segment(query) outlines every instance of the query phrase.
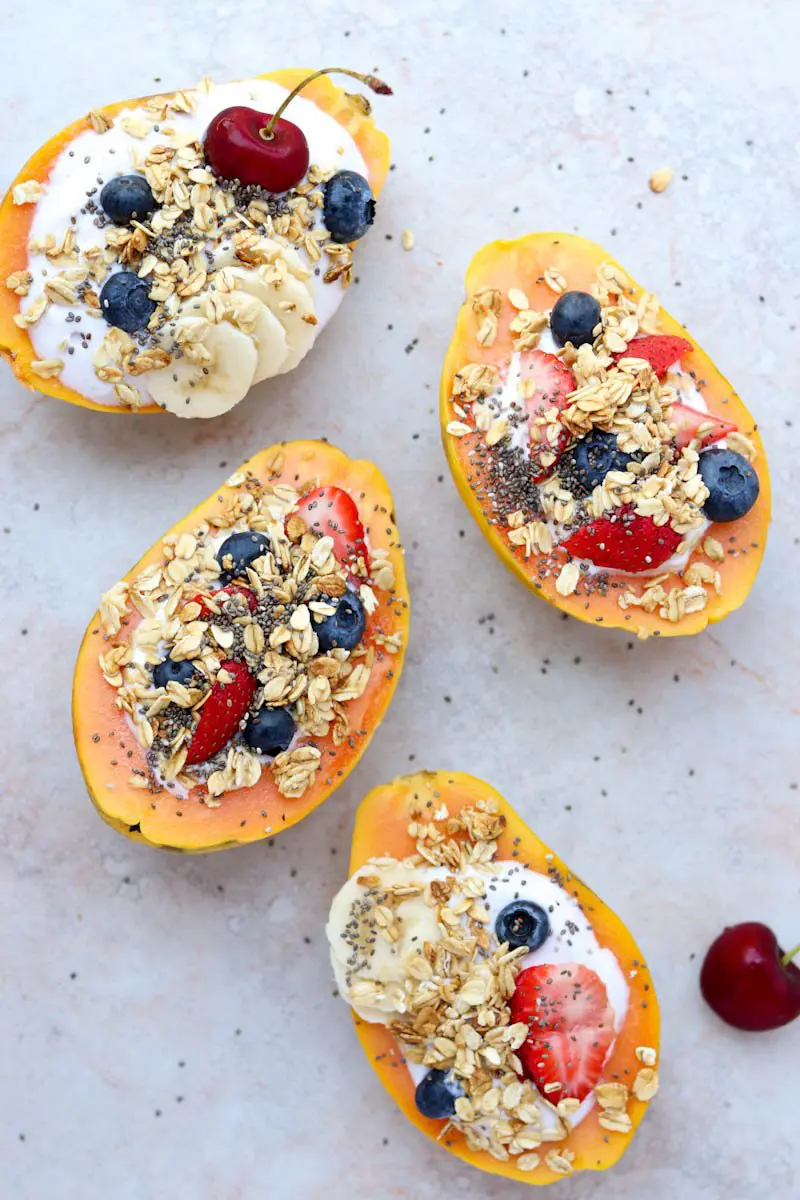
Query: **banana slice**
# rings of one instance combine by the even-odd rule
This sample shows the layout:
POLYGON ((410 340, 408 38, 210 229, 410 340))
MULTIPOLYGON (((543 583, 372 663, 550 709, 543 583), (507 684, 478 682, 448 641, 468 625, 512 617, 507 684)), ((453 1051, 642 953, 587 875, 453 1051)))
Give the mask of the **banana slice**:
POLYGON ((156 403, 179 417, 213 417, 228 411, 243 399, 252 385, 259 357, 254 338, 224 319, 216 325, 201 317, 183 316, 176 320, 173 331, 174 339, 182 346, 183 356, 175 359, 164 369, 150 372, 147 377, 148 390, 156 403))
POLYGON ((377 930, 376 910, 385 899, 387 887, 418 885, 422 888, 433 879, 448 874, 441 868, 420 869, 392 860, 369 861, 340 890, 332 904, 327 929, 332 965, 340 992, 364 1020, 383 1023, 388 1015, 405 1012, 406 985, 414 959, 424 954, 425 943, 435 943, 443 934, 437 922, 435 909, 426 902, 422 892, 395 901, 393 910, 399 937, 393 942, 387 941, 377 930))
POLYGON ((283 326, 255 289, 245 285, 249 273, 241 269, 229 268, 229 275, 235 278, 236 289, 225 296, 226 314, 235 325, 254 339, 258 355, 253 385, 279 373, 288 352, 288 342, 283 326))
MULTIPOLYGON (((314 308, 311 274, 296 251, 291 247, 264 236, 258 244, 258 252, 266 261, 249 269, 242 267, 231 246, 217 258, 218 274, 235 276, 235 286, 258 297, 281 323, 287 337, 287 350, 282 366, 272 374, 286 373, 298 365, 315 341, 318 329, 314 308)), ((219 281, 220 291, 228 288, 230 282, 224 278, 219 281)))

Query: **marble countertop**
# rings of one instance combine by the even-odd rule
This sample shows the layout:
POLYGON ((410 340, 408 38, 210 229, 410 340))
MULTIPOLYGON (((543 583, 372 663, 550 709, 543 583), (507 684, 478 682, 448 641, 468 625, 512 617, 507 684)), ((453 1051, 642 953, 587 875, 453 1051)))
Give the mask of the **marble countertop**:
POLYGON ((800 29, 792 0, 753 5, 707 0, 597 7, 571 0, 555 5, 302 0, 282 10, 249 0, 197 0, 187 7, 103 0, 88 26, 77 8, 39 0, 3 23, 3 187, 37 145, 72 117, 115 98, 191 84, 205 72, 220 80, 281 66, 332 62, 381 71, 397 90, 378 112, 393 140, 395 165, 373 234, 358 250, 359 283, 310 358, 290 377, 257 388, 241 406, 213 424, 96 415, 23 391, 2 368, 3 537, 3 660, 6 664, 0 867, 2 1014, 0 1171, 7 1200, 261 1200, 422 1200, 468 1194, 488 1200, 525 1195, 521 1186, 472 1171, 425 1140, 398 1112, 362 1057, 345 1006, 333 996, 323 929, 328 902, 345 875, 354 808, 368 788, 414 766, 457 768, 488 778, 626 920, 647 952, 659 988, 664 1026, 661 1093, 632 1148, 613 1173, 561 1182, 558 1200, 789 1200, 796 1195, 796 1071, 800 1024, 770 1035, 742 1036, 718 1024, 697 995, 698 958, 725 922, 762 918, 792 945, 800 927, 798 543, 798 160, 796 90, 800 29), (323 435, 383 467, 395 492, 414 602, 411 654, 392 709, 360 766, 325 807, 275 842, 202 858, 179 858, 128 843, 100 822, 86 797, 70 737, 70 684, 77 643, 99 596, 161 532, 252 451, 281 438, 323 435), (504 572, 462 506, 444 465, 434 407, 439 372, 470 256, 483 241, 539 228, 574 230, 605 244, 689 326, 756 412, 770 453, 776 508, 764 569, 745 608, 697 639, 642 644, 563 620, 504 572), (664 164, 676 170, 670 190, 653 196, 647 177, 664 164), (411 254, 400 248, 405 227, 417 237, 411 254))

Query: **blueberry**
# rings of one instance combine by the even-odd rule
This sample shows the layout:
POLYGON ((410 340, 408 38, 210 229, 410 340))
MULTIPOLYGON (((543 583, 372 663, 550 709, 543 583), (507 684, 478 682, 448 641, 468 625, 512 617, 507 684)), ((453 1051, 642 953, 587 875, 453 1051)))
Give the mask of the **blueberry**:
POLYGON ((556 342, 561 346, 570 341, 575 348, 585 344, 591 344, 594 340, 594 329, 601 321, 601 311, 599 302, 588 293, 579 291, 568 291, 561 295, 551 311, 550 326, 556 342))
POLYGON ((455 1100, 464 1095, 463 1089, 450 1073, 439 1069, 432 1069, 427 1073, 416 1087, 415 1102, 418 1109, 426 1118, 441 1119, 452 1117, 455 1113, 455 1100))
POLYGON ((716 522, 731 522, 746 514, 753 506, 758 498, 760 487, 758 477, 752 466, 742 455, 725 448, 715 447, 700 453, 698 469, 710 494, 703 507, 704 514, 710 520, 716 522))
POLYGON ((246 576, 246 569, 255 560, 267 553, 271 547, 270 539, 263 533, 251 531, 233 533, 221 545, 216 556, 222 570, 222 580, 226 584, 239 577, 246 576))
POLYGON ((370 186, 366 178, 351 170, 341 170, 326 183, 323 212, 324 223, 332 237, 338 242, 349 243, 362 237, 374 221, 376 206, 370 186))
POLYGON ((195 664, 187 660, 174 661, 168 656, 153 668, 153 682, 156 687, 166 687, 167 683, 174 682, 187 686, 196 672, 195 664))
POLYGON ((150 284, 131 271, 119 271, 109 276, 101 290, 99 300, 102 313, 108 323, 131 334, 145 328, 156 307, 156 303, 149 296, 150 284))
POLYGON ((505 906, 498 915, 495 925, 495 932, 500 943, 508 943, 511 950, 524 946, 531 952, 540 948, 550 935, 550 923, 546 911, 540 906, 531 901, 517 900, 505 906))
POLYGON ((559 475, 577 497, 590 495, 595 486, 602 484, 609 470, 625 471, 634 455, 623 452, 619 447, 616 434, 600 431, 594 431, 577 442, 574 447, 563 456, 559 468, 559 475))
POLYGON ((355 592, 347 592, 338 600, 336 611, 314 627, 318 637, 320 651, 326 652, 334 648, 352 650, 360 641, 364 633, 366 622, 366 616, 363 604, 355 592))
POLYGON ((134 218, 141 222, 145 221, 157 207, 153 192, 143 175, 131 174, 113 178, 106 183, 99 194, 100 206, 111 221, 118 225, 128 225, 134 218))
POLYGON ((261 754, 273 757, 289 747, 295 732, 295 723, 287 708, 262 708, 248 718, 244 731, 244 739, 250 747, 261 754))

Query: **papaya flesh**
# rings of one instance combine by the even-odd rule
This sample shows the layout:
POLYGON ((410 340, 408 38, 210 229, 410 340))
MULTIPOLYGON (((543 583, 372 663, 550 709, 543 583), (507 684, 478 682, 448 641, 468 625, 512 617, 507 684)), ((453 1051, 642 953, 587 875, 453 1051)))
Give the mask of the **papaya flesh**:
MULTIPOLYGON (((705 607, 674 620, 666 619, 657 606, 652 612, 638 606, 621 607, 620 600, 627 591, 640 596, 648 586, 648 578, 641 574, 609 573, 607 591, 579 589, 566 597, 555 589, 561 567, 568 561, 565 549, 557 547, 547 556, 548 570, 543 570, 541 556, 525 556, 525 546, 514 545, 504 519, 498 519, 488 498, 492 484, 485 457, 475 453, 479 434, 456 437, 446 431, 449 424, 460 416, 452 407, 455 374, 468 364, 489 364, 503 374, 512 354, 511 322, 518 314, 506 298, 513 287, 524 293, 532 310, 550 310, 558 297, 545 281, 545 273, 552 270, 562 275, 569 290, 589 291, 596 280, 596 269, 604 264, 624 271, 603 248, 578 236, 562 233, 535 233, 519 239, 489 243, 476 253, 466 273, 466 300, 458 314, 455 331, 444 362, 440 392, 440 418, 445 451, 458 490, 485 537, 506 566, 532 591, 564 612, 584 622, 636 633, 639 637, 694 635, 742 605, 757 575, 765 548, 770 512, 770 482, 763 445, 752 415, 689 332, 662 308, 658 310, 658 332, 677 335, 690 341, 693 349, 681 358, 681 368, 691 374, 712 416, 734 423, 755 449, 760 492, 756 504, 743 518, 727 524, 712 524, 691 555, 683 574, 694 564, 719 572, 720 588, 708 587, 705 607), (484 288, 497 289, 504 300, 494 343, 483 346, 478 339, 479 321, 470 302, 484 288), (709 537, 723 547, 722 561, 717 551, 713 560, 703 551, 709 537)), ((684 587, 685 580, 674 571, 662 583, 666 594, 684 587)), ((642 294, 642 288, 628 276, 628 294, 636 301, 642 294)))
MULTIPOLYGON (((505 819, 505 827, 498 841, 497 860, 510 860, 558 880, 569 894, 574 896, 590 923, 599 944, 613 952, 630 988, 627 1014, 601 1074, 603 1083, 621 1082, 630 1088, 644 1061, 655 1062, 659 1045, 659 1007, 647 962, 621 920, 526 826, 520 817, 490 785, 467 774, 429 771, 403 777, 369 792, 357 811, 350 861, 351 876, 372 858, 390 857, 401 860, 415 853, 415 842, 407 829, 413 816, 425 821, 444 805, 450 817, 478 802, 492 800, 505 819)), ((544 1143, 536 1150, 542 1160, 534 1170, 521 1170, 512 1158, 501 1162, 486 1151, 470 1149, 460 1131, 441 1120, 426 1119, 416 1106, 414 1081, 403 1065, 402 1049, 386 1025, 368 1022, 354 1014, 356 1032, 371 1066, 407 1118, 429 1138, 472 1166, 520 1182, 543 1186, 562 1177, 548 1166, 544 1158, 553 1145, 544 1143)), ((616 1163, 628 1147, 648 1105, 631 1094, 626 1109, 631 1122, 629 1133, 611 1132, 600 1124, 603 1109, 595 1105, 558 1146, 574 1154, 571 1173, 586 1170, 603 1170, 616 1163)))
MULTIPOLYGON (((94 128, 88 115, 67 126, 38 149, 18 173, 0 206, 0 357, 8 361, 20 382, 32 390, 90 409, 117 413, 140 412, 161 413, 162 409, 156 404, 143 405, 136 409, 98 403, 55 378, 45 378, 33 371, 30 364, 38 358, 27 329, 19 328, 14 320, 26 302, 5 284, 8 277, 28 267, 28 246, 35 209, 33 204, 15 205, 13 201, 14 186, 31 180, 45 185, 57 159, 77 136, 94 128)), ((385 134, 376 128, 374 121, 348 100, 344 90, 335 86, 327 76, 320 76, 304 89, 302 95, 332 117, 351 135, 367 165, 369 182, 376 197, 383 187, 390 165, 389 141, 385 134)), ((311 69, 293 68, 268 73, 258 77, 291 90, 312 73, 311 69)), ((154 97, 140 97, 114 103, 94 111, 92 117, 112 120, 123 110, 143 104, 154 97)))
MULTIPOLYGON (((403 555, 394 518, 392 496, 380 471, 371 462, 352 460, 335 447, 320 441, 297 441, 277 444, 252 457, 224 484, 171 529, 173 535, 189 534, 222 513, 236 495, 257 485, 274 488, 284 484, 298 491, 326 485, 341 488, 355 501, 371 554, 387 559, 395 579, 387 590, 375 589, 379 607, 368 617, 364 644, 375 651, 366 691, 346 704, 351 736, 336 745, 333 732, 309 739, 323 754, 313 784, 298 798, 287 798, 279 792, 270 770, 264 769, 257 783, 224 793, 218 808, 206 805, 200 786, 183 797, 146 781, 146 754, 132 730, 130 719, 117 705, 117 690, 104 679, 98 659, 118 645, 123 647, 142 618, 131 606, 116 637, 105 636, 99 611, 90 622, 79 651, 74 678, 73 717, 75 744, 88 792, 103 819, 124 835, 156 846, 185 851, 210 851, 272 837, 300 821, 335 790, 357 763, 386 711, 401 673, 409 626, 409 602, 403 555)), ((150 548, 124 579, 129 583, 151 565, 164 562, 162 541, 150 548)))

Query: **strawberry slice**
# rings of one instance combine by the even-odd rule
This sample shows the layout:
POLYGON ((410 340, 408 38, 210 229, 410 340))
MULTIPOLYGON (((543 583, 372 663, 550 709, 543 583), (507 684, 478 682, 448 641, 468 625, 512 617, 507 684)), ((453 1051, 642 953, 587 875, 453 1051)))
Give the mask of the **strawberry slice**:
POLYGON ((711 414, 702 412, 687 405, 677 403, 672 405, 669 411, 669 421, 676 426, 676 444, 679 450, 689 445, 696 437, 700 436, 700 447, 704 448, 724 438, 730 433, 738 430, 736 424, 711 414), (702 435, 698 435, 698 429, 705 424, 711 426, 702 435))
MULTIPOLYGON (((212 598, 221 606, 224 602, 224 598, 239 595, 245 599, 251 612, 255 609, 257 602, 255 594, 250 590, 240 585, 230 584, 212 593, 212 598)), ((197 602, 201 607, 200 613, 196 619, 201 620, 212 618, 217 614, 212 612, 205 602, 205 597, 198 595, 193 597, 187 603, 197 602)))
POLYGON ((634 339, 629 343, 626 351, 613 353, 612 357, 616 363, 622 358, 631 357, 643 359, 648 362, 659 379, 663 378, 669 368, 676 364, 687 353, 693 349, 692 343, 686 339, 672 335, 646 335, 634 339))
POLYGON ((521 355, 520 372, 521 380, 532 380, 536 386, 536 391, 526 403, 532 435, 530 449, 532 479, 538 484, 553 474, 558 459, 570 441, 570 434, 557 417, 548 424, 535 424, 535 419, 543 417, 554 408, 561 412, 568 406, 568 396, 575 388, 574 377, 569 367, 556 356, 539 350, 521 355), (555 455, 555 461, 550 461, 550 455, 555 455))
POLYGON ((553 964, 538 964, 522 971, 516 981, 516 986, 510 1002, 513 1020, 526 1022, 535 1036, 544 1031, 570 1032, 577 1028, 610 1026, 613 1032, 613 1011, 610 1006, 604 983, 596 973, 581 964, 568 962, 553 964))
POLYGON ((563 544, 574 558, 588 559, 597 566, 635 573, 660 566, 675 553, 682 539, 668 524, 657 526, 651 518, 637 515, 630 506, 625 506, 612 516, 599 518, 577 529, 563 544))
POLYGON ((574 1098, 581 1101, 589 1095, 600 1080, 605 1062, 614 1039, 613 1031, 588 1027, 570 1033, 556 1032, 546 1033, 538 1037, 531 1036, 518 1051, 524 1072, 546 1099, 555 1104, 563 1099, 574 1098))
POLYGON ((330 536, 333 540, 333 555, 342 566, 354 567, 360 556, 368 566, 368 554, 366 546, 364 529, 355 502, 347 492, 335 486, 326 486, 310 492, 299 501, 295 514, 305 521, 309 528, 320 536, 330 536))
POLYGON ((600 1080, 604 1063, 614 1039, 614 1012, 609 1002, 605 986, 597 974, 581 964, 574 963, 539 964, 520 973, 510 1003, 512 1021, 527 1023, 531 1033, 518 1053, 526 1076, 532 1080, 541 1093, 553 1103, 566 1098, 584 1099, 600 1080))
POLYGON ((232 682, 225 684, 215 683, 212 687, 210 694, 200 711, 199 721, 191 740, 185 762, 190 765, 205 761, 221 750, 235 734, 251 703, 256 689, 256 680, 249 672, 244 663, 234 660, 224 660, 220 666, 232 677, 232 682))

